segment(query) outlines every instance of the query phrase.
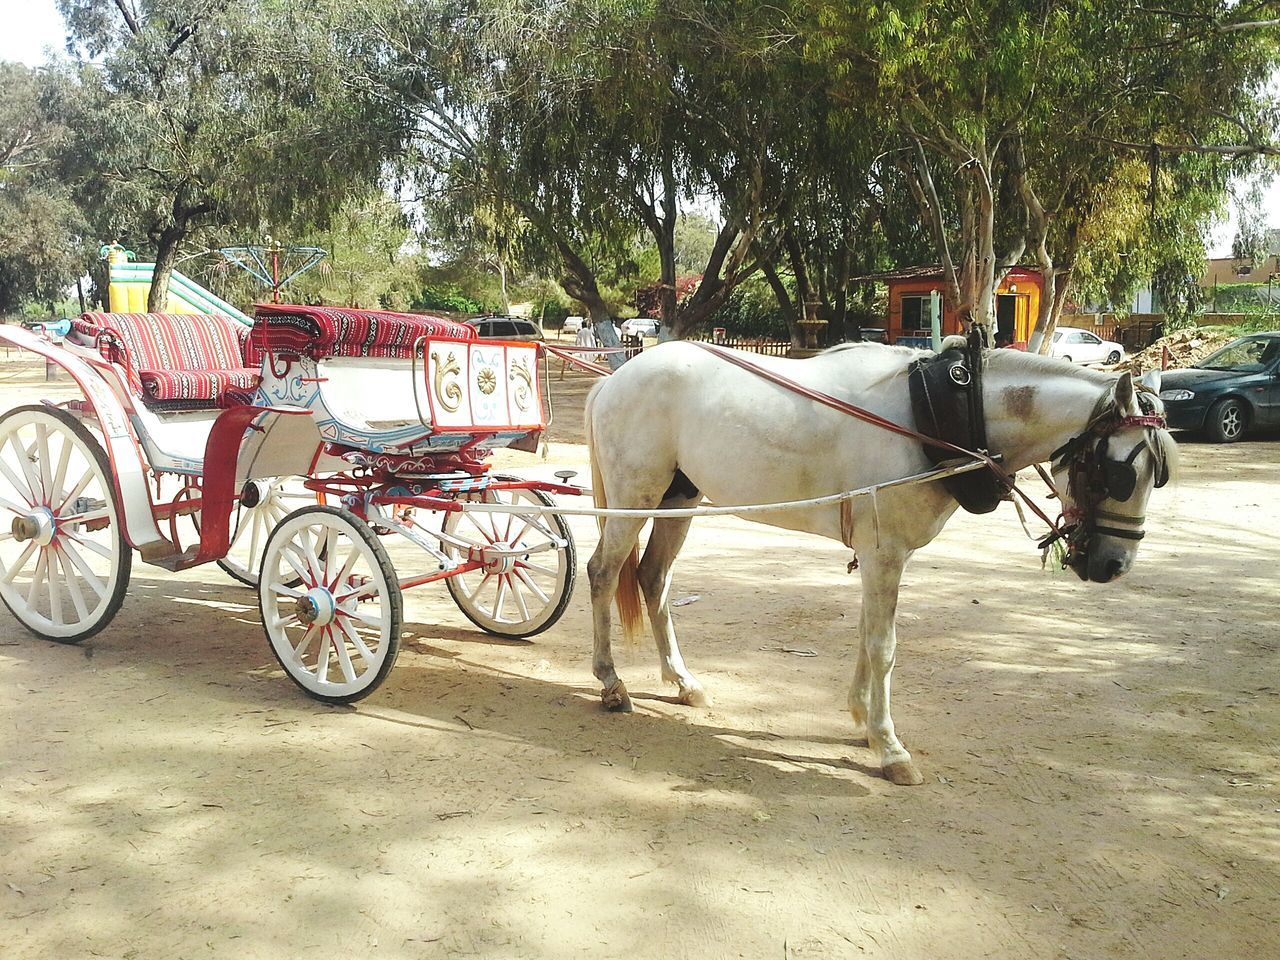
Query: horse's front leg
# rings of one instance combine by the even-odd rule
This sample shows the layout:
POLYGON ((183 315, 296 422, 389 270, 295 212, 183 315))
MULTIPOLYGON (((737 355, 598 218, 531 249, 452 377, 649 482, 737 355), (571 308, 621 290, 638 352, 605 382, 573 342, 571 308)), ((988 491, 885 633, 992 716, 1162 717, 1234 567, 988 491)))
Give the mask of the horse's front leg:
POLYGON ((909 552, 876 551, 863 558, 860 569, 862 582, 861 651, 849 703, 855 722, 864 719, 869 747, 879 754, 885 778, 898 785, 917 785, 924 782, 909 753, 897 738, 890 712, 891 676, 895 660, 896 635, 895 630, 896 607, 902 574, 909 552))

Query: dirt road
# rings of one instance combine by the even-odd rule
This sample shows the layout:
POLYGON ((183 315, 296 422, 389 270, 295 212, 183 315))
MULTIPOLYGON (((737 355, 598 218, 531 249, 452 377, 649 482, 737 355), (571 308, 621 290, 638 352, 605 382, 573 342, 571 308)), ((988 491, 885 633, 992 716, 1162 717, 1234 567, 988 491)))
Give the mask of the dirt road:
MULTIPOLYGON (((987 518, 959 517, 909 568, 901 606, 894 718, 928 781, 915 790, 886 784, 844 713, 859 595, 839 545, 726 519, 696 524, 675 579, 685 657, 716 698, 703 712, 667 703, 651 647, 620 648, 620 668, 637 701, 633 716, 601 714, 589 665, 589 605, 583 583, 562 622, 532 643, 501 643, 472 629, 439 587, 407 594, 405 649, 385 686, 357 708, 326 708, 304 698, 276 666, 261 633, 254 594, 210 567, 172 576, 138 563, 125 606, 113 626, 79 648, 34 640, 0 610, 0 956, 19 958, 563 957, 692 958, 1141 958, 1268 957, 1280 954, 1280 680, 1276 623, 1279 443, 1185 444, 1183 481, 1158 494, 1138 564, 1122 582, 1097 588, 1041 569, 1038 556, 1007 507, 987 518)), ((0 359, 0 409, 46 391, 22 368, 0 359)), ((581 445, 553 444, 548 461, 519 460, 534 473, 584 461, 581 445)), ((588 521, 574 523, 583 569, 596 535, 588 521)))

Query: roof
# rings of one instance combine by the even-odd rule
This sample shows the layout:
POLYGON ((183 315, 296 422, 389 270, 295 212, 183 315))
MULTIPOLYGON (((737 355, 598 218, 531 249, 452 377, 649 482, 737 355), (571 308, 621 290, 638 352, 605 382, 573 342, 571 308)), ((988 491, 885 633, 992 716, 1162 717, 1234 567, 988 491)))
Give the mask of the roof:
MULTIPOLYGON (((891 270, 871 273, 850 277, 849 282, 877 282, 931 279, 941 279, 943 274, 942 266, 934 264, 895 268, 891 270)), ((1015 266, 1008 269, 1010 273, 1017 272, 1031 274, 1036 274, 1040 272, 1033 267, 1015 266)))

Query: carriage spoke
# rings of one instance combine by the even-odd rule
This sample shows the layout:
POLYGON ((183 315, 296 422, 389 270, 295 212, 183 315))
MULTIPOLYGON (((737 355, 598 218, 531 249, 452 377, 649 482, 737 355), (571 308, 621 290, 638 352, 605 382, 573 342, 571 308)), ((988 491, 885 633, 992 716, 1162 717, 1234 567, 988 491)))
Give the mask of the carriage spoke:
POLYGON ((252 564, 254 556, 257 556, 257 551, 260 533, 262 526, 262 518, 258 511, 252 511, 251 522, 252 528, 249 547, 249 563, 252 564))
POLYGON ((82 621, 88 618, 88 610, 83 591, 76 577, 76 572, 71 568, 66 554, 60 546, 55 548, 59 556, 70 596, 77 615, 78 621, 82 621))
POLYGON ((308 583, 310 575, 305 568, 305 559, 297 550, 296 545, 291 542, 283 545, 280 555, 304 583, 308 583))
POLYGON ((3 473, 16 493, 26 501, 28 508, 35 504, 35 498, 33 493, 24 482, 20 480, 3 458, 3 450, 0 448, 0 473, 3 473))
POLYGON ((530 619, 529 611, 522 592, 512 576, 508 573, 505 578, 509 585, 511 593, 515 601, 521 617, 521 623, 530 619))
POLYGON ((331 589, 336 590, 339 585, 345 582, 360 555, 358 545, 352 542, 345 561, 334 579, 331 589))
POLYGON ((492 577, 492 573, 486 571, 483 577, 473 590, 466 590, 464 581, 464 593, 468 600, 473 601, 475 600, 483 587, 489 582, 492 577))
POLYGON ((535 583, 521 567, 517 566, 513 573, 545 604, 550 602, 548 595, 535 583))
POLYGON ((0 508, 16 514, 25 514, 29 511, 30 505, 24 507, 0 497, 0 508))
POLYGON ((320 641, 320 650, 317 660, 315 675, 320 682, 327 682, 332 640, 329 628, 325 627, 317 631, 320 641))
POLYGON ((356 673, 352 663, 350 655, 345 642, 341 637, 333 636, 332 627, 326 629, 332 639, 333 646, 337 653, 339 666, 346 683, 353 682, 356 678, 356 673))
POLYGON ((109 509, 103 509, 86 513, 60 517, 57 518, 58 522, 63 525, 75 523, 84 524, 110 518, 113 515, 109 509))
POLYGON ((343 609, 341 613, 348 617, 359 621, 370 626, 380 630, 383 628, 384 622, 380 617, 370 615, 356 609, 347 610, 343 609))
POLYGON ((28 487, 32 493, 32 503, 44 503, 44 491, 37 477, 30 458, 36 446, 37 441, 33 440, 30 447, 25 447, 19 442, 16 433, 11 436, 12 444, 18 452, 18 463, 28 483, 28 487))
POLYGON ((303 654, 309 647, 311 639, 318 629, 313 623, 307 627, 297 644, 293 646, 293 653, 298 662, 301 663, 303 654))
POLYGON ((61 548, 64 557, 69 559, 92 589, 98 595, 99 601, 107 592, 107 586, 92 570, 78 552, 69 545, 63 544, 61 548))
POLYGON ((68 530, 63 531, 65 536, 73 540, 79 545, 104 558, 110 559, 112 556, 112 552, 110 548, 94 541, 85 538, 80 531, 68 530))
POLYGON ((237 520, 234 532, 228 545, 228 552, 231 551, 244 533, 248 526, 241 521, 243 514, 243 510, 237 510, 237 520))
POLYGON ((277 594, 287 596, 295 599, 303 597, 305 592, 292 587, 278 581, 270 583, 269 589, 277 594))
POLYGON ((517 569, 522 568, 534 571, 553 578, 558 577, 558 571, 527 560, 518 561, 517 569))
POLYGON ((72 444, 63 436, 61 450, 50 490, 50 496, 51 500, 62 497, 62 488, 65 481, 67 469, 69 465, 72 444))
POLYGON ((51 547, 47 549, 47 566, 48 570, 47 589, 50 605, 50 618, 57 625, 65 625, 62 601, 62 592, 58 585, 62 577, 57 550, 51 547))
POLYGON ((336 564, 336 532, 331 528, 327 528, 324 535, 324 543, 321 553, 324 561, 316 560, 319 565, 320 580, 332 589, 336 585, 336 581, 330 583, 329 577, 336 564))
POLYGON ((45 499, 51 503, 53 498, 52 477, 49 471, 49 454, 48 429, 46 424, 37 422, 36 426, 36 439, 33 445, 37 460, 38 477, 45 499))
POLYGON ((11 583, 19 572, 24 566, 31 555, 39 546, 34 540, 28 542, 27 546, 15 562, 11 568, 4 572, 3 583, 11 583))
POLYGON ((77 483, 67 495, 63 498, 61 503, 57 509, 59 512, 65 508, 67 504, 76 499, 88 486, 96 478, 92 469, 88 467, 77 483))
POLYGON ((352 642, 360 656, 367 663, 372 663, 375 657, 374 653, 354 627, 348 623, 344 617, 338 616, 337 621, 344 635, 352 642))
POLYGON ((507 584, 506 577, 501 575, 496 578, 497 584, 495 602, 493 615, 495 620, 502 620, 502 613, 507 591, 507 584))
POLYGON ((29 587, 26 599, 27 607, 34 607, 36 597, 40 588, 47 576, 47 552, 42 549, 29 587))
POLYGON ((298 539, 303 547, 303 556, 308 566, 309 572, 308 577, 310 583, 319 583, 323 581, 323 568, 316 554, 313 537, 309 529, 305 528, 299 531, 298 539))

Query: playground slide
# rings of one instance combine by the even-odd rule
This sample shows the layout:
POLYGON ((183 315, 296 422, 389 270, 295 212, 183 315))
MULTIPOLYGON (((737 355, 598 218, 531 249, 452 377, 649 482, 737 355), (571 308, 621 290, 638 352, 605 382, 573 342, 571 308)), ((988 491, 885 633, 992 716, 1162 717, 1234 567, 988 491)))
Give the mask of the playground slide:
MULTIPOLYGON (((155 264, 149 263, 109 262, 109 304, 111 312, 130 313, 145 312, 155 264)), ((219 313, 228 316, 248 326, 253 324, 252 318, 174 269, 170 279, 168 312, 199 314, 219 313)))

